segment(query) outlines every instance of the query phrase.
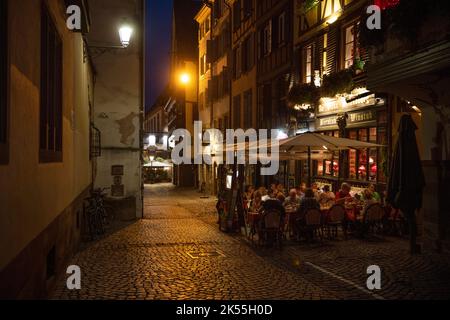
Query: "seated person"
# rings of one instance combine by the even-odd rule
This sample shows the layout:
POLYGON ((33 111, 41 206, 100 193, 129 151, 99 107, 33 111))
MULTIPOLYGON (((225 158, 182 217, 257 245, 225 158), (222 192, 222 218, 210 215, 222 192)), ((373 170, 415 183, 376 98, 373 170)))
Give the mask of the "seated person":
POLYGON ((253 200, 252 200, 249 208, 250 212, 259 212, 262 208, 263 201, 262 200, 262 196, 260 192, 258 191, 257 190, 254 194, 254 196, 253 200))
POLYGON ((320 194, 319 199, 319 204, 324 207, 330 207, 334 204, 335 200, 335 195, 334 193, 330 191, 330 187, 327 184, 325 187, 324 185, 323 192, 320 194))
POLYGON ((262 200, 263 202, 269 199, 270 199, 270 197, 266 188, 263 187, 259 189, 259 191, 261 194, 262 200))
POLYGON ((307 188, 305 183, 303 183, 295 190, 297 191, 297 195, 300 199, 304 198, 305 194, 305 192, 307 188))
POLYGON ((345 183, 343 183, 341 187, 341 190, 337 193, 335 197, 337 205, 338 204, 346 205, 344 204, 348 201, 352 201, 353 199, 353 198, 350 193, 351 191, 351 187, 349 184, 345 183))
POLYGON ((363 208, 363 213, 365 213, 368 208, 373 204, 377 203, 378 202, 374 199, 373 194, 369 189, 365 189, 367 190, 364 190, 362 198, 363 208))
POLYGON ((283 207, 289 206, 293 206, 298 207, 300 204, 300 198, 297 194, 297 190, 296 189, 292 189, 291 191, 290 189, 289 195, 285 200, 283 205, 285 206, 283 207))
POLYGON ((253 187, 253 186, 250 185, 245 188, 244 197, 247 201, 251 201, 253 198, 254 193, 255 191, 253 187))
MULTIPOLYGON (((275 197, 271 197, 271 198, 265 201, 264 201, 262 205, 264 210, 279 210, 282 214, 283 215, 285 214, 285 210, 280 200, 281 200, 281 196, 280 199, 279 201, 279 199, 275 197)), ((284 196, 283 197, 284 199, 284 196)))
POLYGON ((315 198, 319 201, 320 197, 320 191, 317 183, 313 183, 311 187, 312 191, 313 190, 315 198))
POLYGON ((305 193, 305 197, 301 200, 299 210, 298 208, 298 212, 302 218, 304 216, 308 210, 312 209, 316 209, 320 210, 320 206, 319 202, 315 199, 314 193, 312 189, 307 189, 305 193))
POLYGON ((368 188, 371 193, 373 198, 376 202, 381 203, 382 201, 380 194, 377 192, 374 184, 370 184, 368 188))
POLYGON ((282 184, 278 184, 277 187, 277 192, 282 194, 285 195, 285 189, 283 185, 282 184))

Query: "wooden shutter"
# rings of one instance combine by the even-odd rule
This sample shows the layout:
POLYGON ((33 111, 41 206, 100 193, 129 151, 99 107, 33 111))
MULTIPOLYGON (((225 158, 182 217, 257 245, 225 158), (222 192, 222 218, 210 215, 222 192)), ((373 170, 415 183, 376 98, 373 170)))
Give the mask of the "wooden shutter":
POLYGON ((339 52, 340 48, 339 44, 339 40, 340 36, 339 27, 335 26, 329 31, 328 35, 327 58, 327 73, 330 74, 335 72, 338 71, 340 55, 339 52))

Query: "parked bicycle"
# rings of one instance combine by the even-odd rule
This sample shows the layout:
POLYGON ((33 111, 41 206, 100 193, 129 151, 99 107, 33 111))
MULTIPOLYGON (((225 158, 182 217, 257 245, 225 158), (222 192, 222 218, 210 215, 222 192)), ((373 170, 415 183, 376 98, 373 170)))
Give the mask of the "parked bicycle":
POLYGON ((100 236, 105 234, 107 228, 111 226, 115 218, 114 209, 110 206, 105 204, 105 199, 107 194, 104 192, 110 188, 104 188, 102 189, 95 189, 91 191, 91 196, 86 199, 87 203, 87 206, 85 210, 86 220, 88 229, 91 239, 95 239, 96 236, 100 236))

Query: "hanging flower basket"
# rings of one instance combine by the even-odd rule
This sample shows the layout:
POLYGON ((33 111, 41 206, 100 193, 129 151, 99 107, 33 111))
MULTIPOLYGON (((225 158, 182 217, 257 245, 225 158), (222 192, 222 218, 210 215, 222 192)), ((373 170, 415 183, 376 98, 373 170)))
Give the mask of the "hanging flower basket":
POLYGON ((323 77, 323 84, 321 88, 321 92, 323 96, 331 97, 351 91, 354 87, 353 78, 353 69, 347 69, 339 72, 330 74, 323 77))
POLYGON ((314 84, 296 84, 290 89, 288 96, 288 100, 289 104, 293 106, 298 105, 310 105, 314 106, 318 104, 320 97, 320 93, 318 89, 314 84))

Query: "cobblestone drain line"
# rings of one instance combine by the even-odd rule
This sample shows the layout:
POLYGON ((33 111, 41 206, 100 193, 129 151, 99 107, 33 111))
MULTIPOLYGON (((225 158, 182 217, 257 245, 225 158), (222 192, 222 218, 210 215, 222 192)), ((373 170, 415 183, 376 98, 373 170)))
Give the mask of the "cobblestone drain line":
POLYGON ((315 269, 334 278, 351 286, 355 288, 360 291, 372 296, 376 299, 379 300, 386 300, 381 296, 377 294, 375 294, 364 288, 358 285, 353 282, 335 274, 332 272, 328 271, 325 269, 314 264, 309 262, 305 262, 306 265, 310 266, 315 269))

